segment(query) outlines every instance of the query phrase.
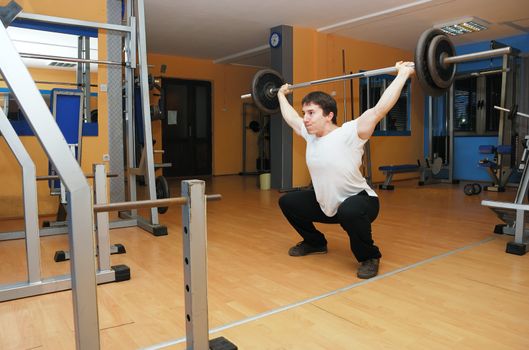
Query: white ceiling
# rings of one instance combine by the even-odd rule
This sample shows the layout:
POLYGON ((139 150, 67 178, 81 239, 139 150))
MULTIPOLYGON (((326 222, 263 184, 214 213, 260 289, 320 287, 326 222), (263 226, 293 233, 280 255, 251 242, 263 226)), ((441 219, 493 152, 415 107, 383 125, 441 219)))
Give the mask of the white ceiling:
POLYGON ((149 52, 210 59, 220 62, 265 66, 269 65, 268 37, 272 26, 287 25, 313 28, 319 31, 404 49, 413 50, 420 34, 427 28, 465 17, 476 17, 490 24, 489 29, 482 32, 452 38, 456 45, 472 42, 496 39, 529 32, 529 0, 336 0, 262 0, 258 1, 228 0, 191 0, 146 0, 147 43, 149 52))

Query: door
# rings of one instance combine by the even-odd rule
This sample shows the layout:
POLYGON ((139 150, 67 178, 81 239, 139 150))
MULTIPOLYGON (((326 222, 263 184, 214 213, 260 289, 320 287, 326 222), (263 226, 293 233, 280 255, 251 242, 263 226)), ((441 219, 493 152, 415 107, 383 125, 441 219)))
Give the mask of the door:
POLYGON ((167 116, 162 122, 162 137, 164 148, 163 162, 173 164, 163 169, 164 176, 175 177, 202 175, 210 175, 212 171, 211 130, 211 82, 201 81, 164 78, 162 82, 163 90, 163 103, 167 116))

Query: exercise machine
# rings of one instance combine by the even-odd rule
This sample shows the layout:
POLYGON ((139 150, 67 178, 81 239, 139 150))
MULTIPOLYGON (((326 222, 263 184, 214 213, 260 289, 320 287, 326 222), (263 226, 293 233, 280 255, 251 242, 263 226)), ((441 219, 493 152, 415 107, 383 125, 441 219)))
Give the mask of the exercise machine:
MULTIPOLYGON (((514 240, 507 243, 506 252, 517 255, 523 255, 527 252, 529 244, 529 233, 525 226, 529 216, 526 215, 529 210, 529 205, 524 203, 528 193, 529 179, 529 165, 528 161, 529 155, 529 134, 524 137, 523 149, 524 148, 519 168, 522 172, 522 175, 515 198, 513 202, 505 202, 499 201, 483 200, 481 204, 490 208, 504 224, 496 225, 494 233, 514 235, 514 240)), ((516 111, 512 114, 529 118, 528 114, 517 112, 516 111)), ((502 107, 494 107, 497 108, 502 108, 503 111, 512 112, 502 107)))

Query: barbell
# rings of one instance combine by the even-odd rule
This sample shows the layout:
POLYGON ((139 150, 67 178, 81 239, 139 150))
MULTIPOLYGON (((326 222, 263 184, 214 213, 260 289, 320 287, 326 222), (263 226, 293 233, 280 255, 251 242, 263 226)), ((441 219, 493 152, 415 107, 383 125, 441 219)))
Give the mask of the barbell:
MULTIPOLYGON (((420 85, 426 95, 439 96, 446 92, 453 83, 456 70, 456 63, 466 62, 486 58, 501 56, 511 53, 512 49, 508 47, 455 56, 455 48, 449 37, 439 29, 431 28, 422 33, 417 43, 414 60, 414 68, 420 85)), ((264 69, 257 72, 252 81, 252 93, 240 96, 244 98, 252 98, 259 109, 268 114, 277 113, 280 109, 277 94, 281 86, 285 83, 283 77, 277 71, 270 69, 264 69)), ((349 74, 340 76, 289 85, 290 90, 337 81, 347 80, 396 73, 398 68, 390 67, 349 74)))

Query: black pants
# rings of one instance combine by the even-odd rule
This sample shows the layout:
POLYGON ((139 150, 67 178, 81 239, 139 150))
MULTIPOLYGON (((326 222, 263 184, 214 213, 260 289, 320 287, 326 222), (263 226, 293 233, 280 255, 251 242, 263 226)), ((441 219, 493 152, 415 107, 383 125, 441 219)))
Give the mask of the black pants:
POLYGON ((345 200, 339 207, 336 214, 332 217, 326 216, 322 211, 313 190, 304 190, 284 194, 279 200, 279 204, 282 211, 285 216, 290 223, 303 238, 306 243, 315 246, 327 245, 327 241, 324 235, 314 227, 314 222, 325 223, 339 223, 349 236, 351 250, 356 258, 360 262, 374 258, 380 258, 381 254, 379 248, 375 246, 372 237, 371 224, 377 216, 379 211, 379 201, 377 197, 370 196, 364 191, 345 200))

